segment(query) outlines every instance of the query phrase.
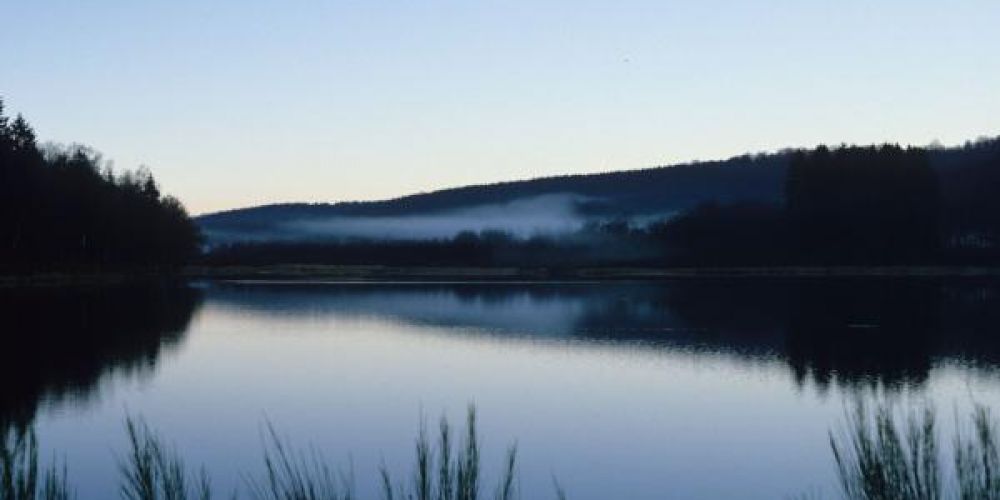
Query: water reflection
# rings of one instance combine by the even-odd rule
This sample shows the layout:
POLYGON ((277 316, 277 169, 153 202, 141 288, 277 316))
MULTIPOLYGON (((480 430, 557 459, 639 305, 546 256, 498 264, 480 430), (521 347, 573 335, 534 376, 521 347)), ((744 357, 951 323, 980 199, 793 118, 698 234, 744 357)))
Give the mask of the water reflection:
POLYGON ((832 384, 845 387, 882 386, 891 389, 924 384, 936 362, 953 362, 990 370, 1000 362, 1000 307, 1000 285, 994 282, 887 279, 823 279, 815 280, 695 280, 653 284, 618 283, 532 284, 278 284, 267 286, 233 283, 215 285, 210 293, 213 301, 236 310, 268 315, 377 317, 411 324, 435 326, 467 334, 469 329, 495 335, 637 345, 643 348, 723 355, 739 360, 782 360, 799 385, 812 384, 824 390, 832 384))
POLYGON ((128 376, 152 372, 164 348, 180 343, 201 300, 200 292, 186 285, 158 283, 109 287, 0 289, 0 316, 3 322, 4 347, 0 353, 0 424, 28 425, 33 419, 43 402, 85 401, 94 396, 101 381, 110 376, 128 376))
POLYGON ((454 410, 474 400, 484 415, 484 434, 496 444, 515 439, 524 444, 524 490, 545 495, 554 473, 571 488, 571 498, 661 498, 665 487, 679 498, 780 498, 816 485, 835 485, 827 433, 843 414, 843 397, 892 391, 894 399, 925 398, 945 410, 971 394, 976 401, 997 402, 1000 377, 991 374, 1000 361, 998 283, 982 281, 879 280, 692 280, 662 283, 482 284, 352 284, 200 283, 195 288, 145 287, 75 291, 43 290, 0 292, 4 337, 18 349, 0 352, 5 382, 0 397, 3 418, 34 419, 44 447, 65 454, 81 498, 108 498, 116 495, 116 461, 109 449, 121 450, 123 408, 149 419, 185 452, 191 464, 205 464, 224 492, 242 483, 241 474, 257 470, 259 416, 265 414, 300 439, 313 440, 334 459, 349 454, 358 466, 358 487, 378 485, 374 464, 384 461, 400 472, 410 463, 417 410, 456 416, 454 410), (136 374, 153 375, 143 384, 108 384, 136 374), (47 403, 85 399, 84 408, 47 403), (168 357, 163 352, 184 338, 182 348, 168 357))

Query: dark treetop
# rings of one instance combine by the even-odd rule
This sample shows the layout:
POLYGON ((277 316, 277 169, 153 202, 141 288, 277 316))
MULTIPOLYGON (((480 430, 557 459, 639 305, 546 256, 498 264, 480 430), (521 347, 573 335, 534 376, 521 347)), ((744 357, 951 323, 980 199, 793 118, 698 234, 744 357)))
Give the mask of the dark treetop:
POLYGON ((37 146, 34 131, 21 115, 13 120, 3 114, 3 104, 0 100, 0 246, 0 274, 28 272, 95 271, 173 268, 197 255, 200 238, 198 229, 176 198, 161 195, 153 176, 145 169, 115 173, 99 154, 83 146, 37 146))

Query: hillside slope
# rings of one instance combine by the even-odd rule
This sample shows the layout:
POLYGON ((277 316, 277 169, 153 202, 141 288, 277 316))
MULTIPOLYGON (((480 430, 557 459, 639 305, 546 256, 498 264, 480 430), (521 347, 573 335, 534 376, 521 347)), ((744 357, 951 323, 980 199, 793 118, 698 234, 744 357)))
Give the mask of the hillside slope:
MULTIPOLYGON (((349 238, 376 239, 409 239, 448 238, 463 230, 481 231, 496 229, 519 235, 568 231, 594 220, 627 219, 641 223, 690 209, 705 202, 731 203, 736 202, 782 203, 787 169, 795 149, 775 153, 739 156, 724 160, 598 174, 562 176, 452 188, 380 201, 321 204, 294 203, 267 205, 207 214, 196 219, 211 245, 245 241, 310 241, 349 238)), ((971 220, 996 218, 989 192, 997 185, 1000 169, 1000 138, 985 138, 952 148, 932 147, 925 150, 939 178, 946 217, 958 213, 971 220)))
MULTIPOLYGON (((727 160, 599 174, 563 176, 453 188, 380 201, 325 204, 296 203, 268 205, 207 214, 196 218, 211 243, 251 240, 290 239, 324 234, 316 225, 320 224, 332 234, 344 235, 348 227, 356 229, 362 220, 368 230, 345 235, 392 237, 393 228, 418 226, 429 218, 436 220, 435 227, 449 226, 448 231, 455 232, 464 229, 509 229, 504 220, 516 226, 514 219, 529 212, 539 215, 546 213, 567 219, 566 224, 582 223, 589 219, 625 218, 657 216, 689 208, 703 202, 748 200, 775 202, 780 201, 788 154, 781 154, 742 156, 727 160), (464 220, 476 220, 480 226, 462 227, 464 220), (457 214, 467 215, 453 220, 457 214)), ((539 225, 539 230, 551 227, 551 220, 539 225)), ((427 236, 438 236, 441 231, 431 231, 427 236)), ((514 230, 531 228, 522 224, 514 230)))

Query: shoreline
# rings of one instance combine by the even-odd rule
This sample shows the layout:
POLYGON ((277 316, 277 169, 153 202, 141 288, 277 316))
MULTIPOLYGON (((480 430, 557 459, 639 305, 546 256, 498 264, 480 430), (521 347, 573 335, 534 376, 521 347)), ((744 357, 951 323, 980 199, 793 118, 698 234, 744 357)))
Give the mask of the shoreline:
POLYGON ((197 267, 186 268, 183 275, 193 279, 315 281, 369 282, 443 280, 461 282, 520 281, 618 281, 726 278, 989 278, 1000 277, 1000 267, 966 266, 851 266, 817 267, 800 266, 778 267, 682 268, 627 267, 581 268, 443 267, 343 266, 325 265, 275 265, 271 266, 197 267))
POLYGON ((1000 267, 976 266, 821 266, 690 268, 625 267, 556 269, 548 268, 480 267, 450 267, 434 266, 424 267, 301 265, 284 265, 205 267, 191 266, 177 272, 44 273, 19 275, 0 275, 0 288, 120 285, 139 281, 182 280, 329 282, 352 282, 363 283, 444 281, 461 283, 494 282, 652 281, 686 279, 751 279, 756 278, 779 279, 842 278, 1000 278, 1000 267))

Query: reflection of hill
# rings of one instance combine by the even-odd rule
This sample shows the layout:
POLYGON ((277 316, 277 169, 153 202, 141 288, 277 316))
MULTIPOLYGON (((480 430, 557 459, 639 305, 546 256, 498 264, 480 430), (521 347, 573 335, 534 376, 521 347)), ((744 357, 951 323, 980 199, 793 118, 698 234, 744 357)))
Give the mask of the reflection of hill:
POLYGON ((40 288, 22 289, 0 289, 0 315, 5 346, 0 352, 0 379, 7 381, 0 386, 0 421, 11 419, 20 423, 29 423, 43 400, 88 397, 104 376, 114 373, 136 373, 153 369, 163 347, 180 341, 200 300, 199 292, 182 285, 149 284, 114 287, 59 289, 40 288))
POLYGON ((775 358, 783 360, 799 383, 811 380, 820 385, 883 383, 890 387, 923 382, 935 361, 954 361, 991 367, 1000 363, 1000 339, 994 335, 1000 326, 1000 283, 870 279, 820 279, 812 280, 694 280, 655 284, 438 284, 292 285, 270 286, 221 285, 211 288, 212 301, 269 314, 347 315, 379 317, 413 324, 480 329, 495 334, 637 344, 646 348, 722 354, 744 359, 775 358))

